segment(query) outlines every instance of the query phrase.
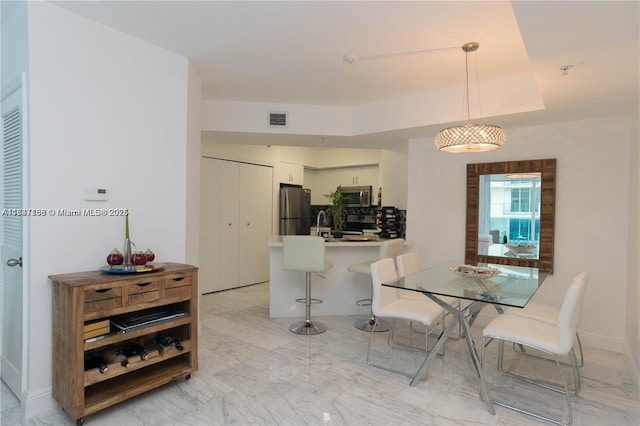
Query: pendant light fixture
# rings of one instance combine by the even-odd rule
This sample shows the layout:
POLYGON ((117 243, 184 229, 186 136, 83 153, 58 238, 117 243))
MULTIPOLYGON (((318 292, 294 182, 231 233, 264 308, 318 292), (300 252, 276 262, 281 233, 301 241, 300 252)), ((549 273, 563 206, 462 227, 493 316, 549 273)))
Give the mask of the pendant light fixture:
POLYGON ((501 147, 506 140, 506 136, 503 130, 499 126, 484 124, 472 124, 470 120, 469 99, 469 87, 468 58, 469 52, 475 52, 479 47, 479 43, 475 42, 468 42, 463 45, 462 49, 465 53, 466 100, 467 114, 467 124, 443 129, 436 135, 435 142, 436 147, 441 151, 450 152, 477 152, 494 150, 501 147))

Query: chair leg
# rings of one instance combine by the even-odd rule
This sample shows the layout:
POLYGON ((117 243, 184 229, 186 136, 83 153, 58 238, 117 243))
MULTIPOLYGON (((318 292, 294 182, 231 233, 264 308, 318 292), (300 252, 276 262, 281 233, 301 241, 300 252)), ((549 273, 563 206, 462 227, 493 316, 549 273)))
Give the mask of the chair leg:
MULTIPOLYGON (((534 384, 539 386, 565 394, 568 410, 568 425, 572 423, 572 417, 571 394, 565 378, 561 368, 561 364, 557 355, 551 354, 555 363, 562 382, 562 390, 548 386, 544 383, 531 380, 525 376, 514 375, 513 373, 505 372, 514 377, 523 379, 528 383, 534 384)), ((566 424, 559 420, 554 419, 504 403, 498 400, 493 400, 494 404, 540 419, 559 425, 566 424)), ((498 360, 498 370, 502 371, 503 356, 504 350, 504 340, 499 339, 498 360)), ((482 369, 484 367, 486 345, 495 339, 491 338, 483 337, 483 341, 480 364, 482 369)), ((570 355, 572 363, 576 368, 574 371, 574 375, 576 374, 577 366, 574 353, 570 355)))
POLYGON ((580 357, 580 362, 578 366, 581 367, 585 366, 584 365, 584 359, 583 350, 579 334, 576 330, 576 339, 579 347, 580 357))
POLYGON ((395 369, 374 363, 371 359, 372 352, 373 346, 373 342, 375 334, 378 330, 375 329, 378 325, 378 320, 372 324, 370 332, 370 336, 368 345, 366 361, 367 361, 367 365, 378 368, 383 370, 401 375, 406 377, 413 378, 414 375, 395 369))
MULTIPOLYGON (((581 380, 580 365, 578 364, 574 349, 573 348, 568 352, 569 360, 568 366, 569 364, 571 366, 574 379, 574 388, 570 389, 572 396, 576 395, 581 386, 581 380)), ((518 343, 513 343, 513 348, 516 353, 548 361, 553 361, 553 359, 548 358, 527 352, 523 345, 518 343), (520 349, 516 350, 517 345, 520 349)), ((537 381, 532 378, 508 371, 504 372, 531 382, 534 383, 537 381)), ((560 386, 556 383, 550 383, 545 387, 561 392, 558 390, 552 386, 560 386)), ((563 365, 567 365, 567 362, 559 362, 563 365)), ((499 371, 503 371, 501 365, 499 365, 499 371)))
POLYGON ((371 355, 373 342, 375 330, 375 322, 374 322, 371 327, 369 343, 368 344, 367 357, 366 361, 368 365, 373 365, 370 360, 371 360, 371 355))
MULTIPOLYGON (((354 326, 358 329, 364 331, 369 331, 375 328, 379 332, 385 332, 390 330, 390 324, 385 321, 377 320, 371 308, 370 311, 370 317, 366 319, 362 319, 355 321, 354 326), (377 327, 373 327, 374 324, 377 327)), ((355 303, 357 304, 363 301, 368 300, 372 300, 373 295, 370 299, 364 299, 355 303)), ((373 284, 371 284, 371 292, 373 292, 373 284)), ((364 305, 358 305, 361 306, 366 306, 364 305)))
POLYGON ((579 388, 580 390, 581 385, 581 381, 579 367, 576 360, 575 352, 572 347, 570 353, 569 351, 569 356, 571 363, 573 373, 574 377, 574 382, 575 388, 574 395, 577 395, 578 391, 579 388))
POLYGON ((310 310, 312 302, 311 295, 311 272, 305 272, 305 321, 293 323, 289 328, 292 333, 304 335, 314 335, 322 333, 326 331, 328 327, 324 324, 319 322, 312 322, 311 317, 310 310))
POLYGON ((554 359, 563 384, 567 401, 568 409, 568 413, 569 419, 567 424, 571 424, 572 422, 572 415, 571 398, 567 384, 562 371, 560 363, 558 359, 557 355, 554 355, 554 359))
POLYGON ((390 346, 393 341, 394 337, 395 328, 396 324, 396 319, 394 318, 391 322, 390 328, 387 341, 387 345, 390 346))

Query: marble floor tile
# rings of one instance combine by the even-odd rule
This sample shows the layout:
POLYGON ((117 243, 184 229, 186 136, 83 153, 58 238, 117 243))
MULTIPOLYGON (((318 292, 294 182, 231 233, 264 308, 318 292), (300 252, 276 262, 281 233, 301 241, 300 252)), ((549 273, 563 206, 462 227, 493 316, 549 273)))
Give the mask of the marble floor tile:
MULTIPOLYGON (((532 417, 497 406, 495 415, 491 415, 479 395, 479 385, 464 340, 451 340, 446 343, 444 356, 438 356, 431 365, 424 380, 411 388, 406 377, 368 366, 365 360, 370 334, 353 327, 356 316, 325 317, 317 318, 328 326, 328 332, 315 336, 301 336, 290 333, 287 327, 297 319, 269 319, 269 286, 263 284, 200 296, 199 370, 188 380, 179 380, 85 418, 86 426, 119 425, 438 425, 536 425, 545 423, 532 417)), ((572 399, 574 425, 640 425, 639 397, 620 354, 585 347, 585 365, 582 371, 582 386, 578 396, 572 399)), ((494 398, 510 400, 557 416, 566 412, 562 395, 517 382, 498 373, 495 366, 498 345, 492 344, 487 349, 486 373, 494 398)), ((20 406, 3 384, 1 425, 71 425, 75 423, 59 408, 25 421, 20 419, 20 406)), ((376 362, 411 372, 416 371, 425 354, 387 345, 387 333, 375 333, 373 355, 376 362)), ((552 363, 517 354, 508 346, 505 351, 505 366, 524 373, 547 375, 554 367, 552 363)), ((422 349, 426 343, 422 328, 399 321, 396 327, 395 343, 422 349)), ((477 342, 481 342, 482 327, 474 326, 472 332, 477 342)))

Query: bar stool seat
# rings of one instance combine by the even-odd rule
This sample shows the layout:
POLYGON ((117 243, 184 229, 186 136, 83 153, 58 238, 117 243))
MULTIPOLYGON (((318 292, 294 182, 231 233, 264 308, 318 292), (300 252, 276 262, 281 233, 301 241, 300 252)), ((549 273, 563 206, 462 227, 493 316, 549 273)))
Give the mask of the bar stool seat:
POLYGON ((313 335, 325 332, 327 328, 325 324, 318 322, 312 322, 310 312, 311 304, 322 303, 321 299, 311 299, 311 272, 318 274, 327 271, 333 267, 333 263, 325 259, 325 243, 324 238, 313 236, 296 236, 283 236, 283 269, 287 271, 296 271, 305 272, 305 297, 302 299, 296 299, 297 302, 304 302, 306 310, 305 320, 296 322, 289 327, 290 331, 296 334, 313 335))
MULTIPOLYGON (((385 258, 393 258, 395 263, 395 258, 402 253, 404 243, 404 239, 397 238, 384 241, 380 244, 379 258, 374 260, 370 260, 350 265, 348 271, 367 275, 371 278, 371 267, 372 263, 385 258)), ((371 331, 375 323, 375 329, 376 332, 389 331, 391 326, 387 321, 377 321, 372 309, 369 318, 357 320, 353 325, 360 330, 367 331, 371 331)), ((357 306, 371 306, 371 298, 356 301, 357 306)))

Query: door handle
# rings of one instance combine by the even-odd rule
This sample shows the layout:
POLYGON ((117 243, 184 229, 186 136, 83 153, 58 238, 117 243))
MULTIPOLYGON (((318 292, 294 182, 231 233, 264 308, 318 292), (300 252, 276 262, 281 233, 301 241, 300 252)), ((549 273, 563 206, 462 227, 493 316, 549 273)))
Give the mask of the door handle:
POLYGON ((18 266, 22 267, 22 257, 18 258, 20 259, 11 259, 7 260, 7 265, 11 267, 18 266))

